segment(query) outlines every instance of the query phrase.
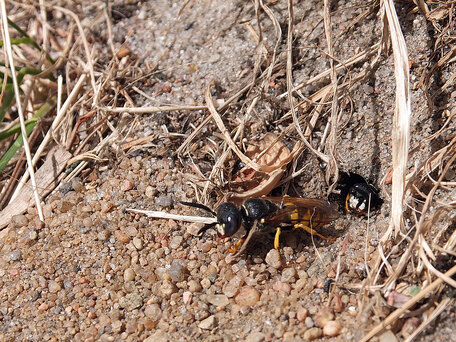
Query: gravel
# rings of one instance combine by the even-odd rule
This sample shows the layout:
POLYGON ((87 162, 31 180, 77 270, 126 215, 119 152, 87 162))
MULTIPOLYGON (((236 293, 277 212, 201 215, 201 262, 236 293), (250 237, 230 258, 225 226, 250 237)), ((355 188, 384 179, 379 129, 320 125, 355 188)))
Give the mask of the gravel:
MULTIPOLYGON (((273 249, 272 238, 265 236, 253 237, 246 253, 236 258, 228 253, 230 242, 216 238, 213 229, 197 237, 201 225, 168 220, 154 220, 142 215, 127 213, 126 208, 161 210, 177 214, 197 215, 197 209, 181 206, 178 202, 200 199, 191 184, 207 184, 197 171, 209 176, 222 151, 220 132, 210 123, 189 146, 190 154, 176 158, 173 153, 208 113, 198 111, 157 113, 133 117, 138 122, 127 130, 128 138, 157 137, 149 144, 139 146, 135 154, 126 153, 115 144, 109 146, 101 160, 90 164, 95 178, 80 177, 44 199, 45 226, 37 222, 34 209, 13 217, 1 244, 0 267, 0 341, 26 340, 53 341, 145 341, 150 342, 194 340, 287 341, 315 340, 327 336, 324 340, 357 340, 390 310, 384 306, 381 312, 374 309, 377 299, 360 307, 358 294, 339 285, 358 284, 362 279, 359 264, 364 268, 366 221, 363 217, 343 216, 327 229, 336 232, 336 242, 323 241, 299 231, 282 232, 280 250, 273 249), (335 276, 334 264, 339 257, 346 266, 340 272, 330 297, 339 296, 340 300, 329 303, 330 295, 322 289, 329 275, 335 276)), ((251 80, 258 45, 249 29, 258 27, 253 9, 249 2, 214 1, 190 2, 186 8, 179 2, 156 0, 139 2, 113 1, 114 11, 123 15, 113 23, 114 48, 128 47, 137 59, 137 75, 114 74, 112 82, 121 82, 137 105, 180 104, 204 104, 204 92, 209 81, 215 79, 219 84, 213 98, 227 99, 232 91, 251 80), (147 94, 147 98, 137 94, 133 84, 147 94), (145 83, 135 83, 139 77, 145 83)), ((388 56, 374 73, 372 84, 350 90, 353 112, 341 114, 346 124, 339 134, 338 161, 342 169, 356 171, 377 181, 386 171, 391 161, 390 132, 394 100, 394 82, 392 56, 388 56)), ((296 59, 306 61, 293 75, 295 83, 305 80, 328 68, 320 1, 295 2, 296 59)), ((288 110, 276 109, 275 105, 286 105, 278 100, 281 75, 251 114, 252 127, 244 142, 269 130, 281 130, 281 116, 288 110)), ((336 49, 338 58, 351 57, 356 50, 366 48, 379 39, 379 22, 373 14, 361 25, 354 25, 348 39, 339 39, 336 49)), ((291 186, 302 196, 321 197, 326 193, 325 181, 318 164, 309 153, 303 153, 298 166, 309 165, 291 186)), ((403 9, 401 19, 409 15, 419 20, 406 34, 412 50, 416 64, 427 63, 430 57, 417 47, 429 34, 422 15, 403 9)), ((362 12, 349 1, 340 1, 332 19, 339 34, 362 12)), ((425 120, 427 111, 423 97, 413 92, 412 106, 416 113, 413 131, 430 129, 425 120)), ((388 206, 386 202, 384 208, 370 218, 370 228, 378 234, 388 223, 388 206)), ((241 107, 236 107, 222 117, 229 130, 239 126, 241 107)), ((270 2, 271 8, 286 28, 286 2, 270 2)), ((90 21, 98 14, 91 5, 84 9, 76 6, 80 19, 90 21)), ((276 39, 272 25, 263 27, 269 53, 276 39)), ((92 45, 98 42, 109 33, 88 27, 92 45)), ((111 53, 104 42, 93 49, 106 60, 111 53)), ((209 194, 211 206, 223 198, 224 188, 209 194)), ((325 127, 318 121, 313 138, 317 147, 325 127)), ((379 341, 397 341, 395 334, 389 331, 379 336, 379 341)), ((237 168, 233 153, 223 167, 237 168)), ((310 85, 300 90, 307 96, 316 85, 310 85)), ((410 321, 403 334, 418 323, 410 321)))

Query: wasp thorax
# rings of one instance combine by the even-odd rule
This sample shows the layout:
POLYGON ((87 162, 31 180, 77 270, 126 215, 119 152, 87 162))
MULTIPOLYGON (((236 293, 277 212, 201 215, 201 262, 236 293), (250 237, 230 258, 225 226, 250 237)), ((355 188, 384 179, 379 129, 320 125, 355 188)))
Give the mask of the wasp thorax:
POLYGON ((224 237, 228 237, 234 235, 239 229, 241 225, 241 215, 239 211, 235 205, 227 202, 228 203, 222 203, 219 207, 217 211, 217 223, 216 228, 219 236, 224 237))
POLYGON ((242 218, 247 225, 251 225, 255 220, 260 220, 264 217, 270 215, 278 209, 273 203, 262 198, 252 198, 245 201, 241 208, 242 218))

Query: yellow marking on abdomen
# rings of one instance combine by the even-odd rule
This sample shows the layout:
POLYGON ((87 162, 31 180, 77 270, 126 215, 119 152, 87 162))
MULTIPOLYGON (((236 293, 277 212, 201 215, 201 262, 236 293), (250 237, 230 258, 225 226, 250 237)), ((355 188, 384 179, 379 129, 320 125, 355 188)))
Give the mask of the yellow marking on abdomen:
POLYGON ((291 220, 294 221, 298 221, 300 217, 299 218, 299 213, 297 209, 295 209, 290 215, 291 220))

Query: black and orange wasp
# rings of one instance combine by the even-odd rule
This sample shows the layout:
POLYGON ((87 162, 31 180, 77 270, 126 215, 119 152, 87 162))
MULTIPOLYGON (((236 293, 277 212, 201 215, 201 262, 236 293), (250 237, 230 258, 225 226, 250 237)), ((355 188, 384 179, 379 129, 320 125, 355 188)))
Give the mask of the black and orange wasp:
POLYGON ((279 249, 279 238, 282 230, 303 229, 312 235, 317 236, 325 240, 334 241, 334 238, 327 238, 319 233, 318 229, 323 226, 330 223, 339 217, 338 211, 326 200, 322 199, 290 197, 286 196, 282 197, 272 197, 250 198, 244 201, 239 210, 234 203, 227 202, 221 203, 216 212, 204 205, 197 203, 185 202, 181 202, 182 204, 202 209, 210 213, 216 217, 216 222, 204 225, 197 234, 202 234, 209 229, 215 226, 219 238, 232 237, 243 225, 245 230, 245 234, 229 251, 235 253, 242 244, 242 250, 254 232, 268 233, 269 232, 275 232, 274 248, 279 249))

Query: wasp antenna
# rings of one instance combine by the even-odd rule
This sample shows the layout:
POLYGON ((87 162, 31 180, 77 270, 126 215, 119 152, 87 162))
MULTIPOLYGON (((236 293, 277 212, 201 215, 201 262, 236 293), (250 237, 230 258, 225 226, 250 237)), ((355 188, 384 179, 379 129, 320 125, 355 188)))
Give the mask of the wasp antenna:
POLYGON ((214 216, 217 216, 217 214, 212 210, 208 207, 202 204, 198 203, 189 202, 181 201, 180 203, 184 205, 201 209, 206 211, 210 213, 214 216))
POLYGON ((208 224, 207 224, 202 227, 198 232, 198 235, 201 235, 202 234, 209 229, 216 225, 216 222, 208 224))

